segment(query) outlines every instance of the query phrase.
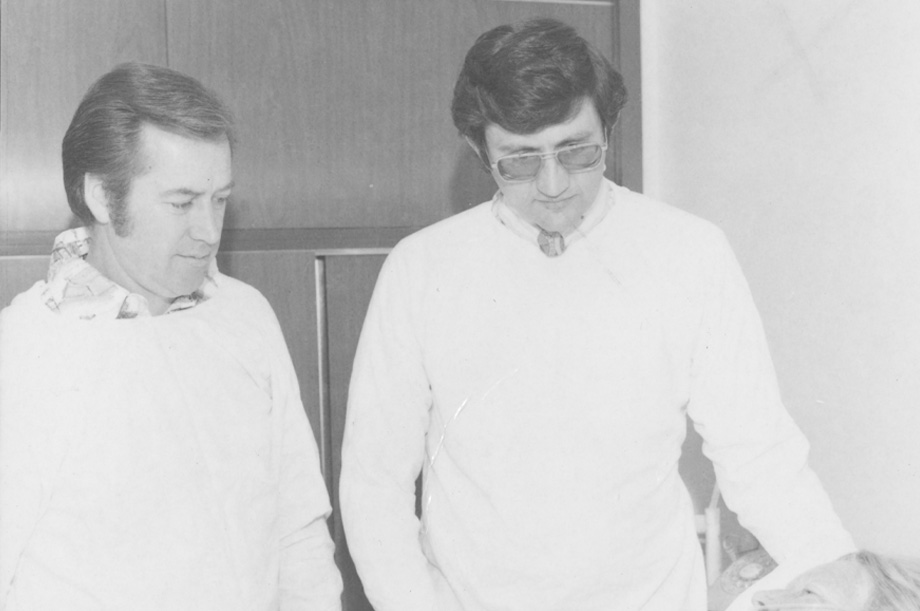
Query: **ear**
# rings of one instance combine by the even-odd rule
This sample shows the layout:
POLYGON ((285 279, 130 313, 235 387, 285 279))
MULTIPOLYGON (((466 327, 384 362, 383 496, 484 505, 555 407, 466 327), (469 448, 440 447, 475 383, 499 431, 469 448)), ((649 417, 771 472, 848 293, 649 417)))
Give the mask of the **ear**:
POLYGON ((102 179, 95 175, 88 173, 84 175, 84 199, 88 207, 92 213, 97 223, 102 224, 108 224, 110 220, 108 204, 108 196, 103 185, 102 179))

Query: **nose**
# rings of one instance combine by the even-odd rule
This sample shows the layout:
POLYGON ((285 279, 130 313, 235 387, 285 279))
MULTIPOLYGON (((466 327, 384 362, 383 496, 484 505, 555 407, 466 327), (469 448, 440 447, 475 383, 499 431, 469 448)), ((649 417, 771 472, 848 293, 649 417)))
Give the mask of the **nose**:
POLYGON ((555 198, 563 194, 569 186, 569 173, 557 160, 553 155, 544 159, 536 179, 536 185, 540 193, 550 198, 555 198))
POLYGON ((193 239, 204 242, 210 245, 214 245, 218 243, 222 229, 223 216, 224 212, 223 208, 217 208, 207 203, 203 203, 203 205, 194 206, 191 214, 189 234, 193 239))

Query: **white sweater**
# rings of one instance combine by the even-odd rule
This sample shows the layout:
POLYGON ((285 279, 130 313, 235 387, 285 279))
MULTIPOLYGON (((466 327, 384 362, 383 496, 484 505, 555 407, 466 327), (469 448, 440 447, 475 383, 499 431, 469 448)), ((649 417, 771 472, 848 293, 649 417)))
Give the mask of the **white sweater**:
POLYGON ((722 234, 710 224, 607 182, 598 197, 613 197, 611 212, 584 238, 572 243, 562 256, 551 258, 497 221, 488 202, 408 237, 393 250, 381 273, 361 336, 350 391, 340 492, 348 545, 375 611, 621 610, 700 611, 706 609, 704 571, 688 493, 677 471, 687 412, 705 441, 704 452, 713 460, 726 501, 779 562, 806 553, 820 562, 854 549, 807 461, 808 444, 782 405, 758 315, 741 272, 722 234), (414 479, 424 469, 423 522, 414 518, 414 479))
POLYGON ((164 316, 119 320, 75 320, 50 312, 40 300, 42 282, 20 296, 0 315, 0 609, 191 609, 252 610, 286 609, 339 610, 341 581, 333 561, 333 547, 325 521, 330 509, 313 437, 300 400, 297 381, 279 325, 267 301, 253 288, 220 274, 213 297, 195 307, 164 316))

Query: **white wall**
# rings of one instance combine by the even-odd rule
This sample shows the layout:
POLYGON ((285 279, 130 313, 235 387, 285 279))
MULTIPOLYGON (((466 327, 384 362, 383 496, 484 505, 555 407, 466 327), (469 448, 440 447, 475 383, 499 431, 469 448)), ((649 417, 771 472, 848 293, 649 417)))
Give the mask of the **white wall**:
POLYGON ((920 3, 916 0, 699 0, 645 0, 642 7, 645 192, 709 219, 723 228, 736 250, 762 314, 787 407, 813 444, 812 462, 858 543, 875 551, 920 556, 920 37, 920 3))

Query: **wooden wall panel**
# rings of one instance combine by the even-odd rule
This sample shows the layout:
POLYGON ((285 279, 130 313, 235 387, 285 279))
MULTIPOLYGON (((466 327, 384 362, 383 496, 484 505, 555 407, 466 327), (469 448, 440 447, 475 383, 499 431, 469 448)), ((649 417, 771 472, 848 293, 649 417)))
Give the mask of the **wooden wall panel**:
MULTIPOLYGON (((448 109, 453 82, 466 49, 488 27, 543 13, 569 21, 615 60, 622 54, 614 33, 619 6, 583 6, 479 0, 458 3, 451 0, 347 0, 305 3, 298 0, 271 0, 257 3, 206 0, 190 3, 179 0, 86 0, 76 4, 63 0, 2 0, 2 65, 0 86, 0 231, 62 229, 71 221, 61 184, 59 141, 82 94, 92 81, 116 63, 132 58, 167 65, 192 73, 225 95, 239 115, 242 139, 236 162, 239 206, 230 213, 229 228, 422 226, 488 198, 495 187, 452 128, 448 109)), ((637 125, 637 100, 625 116, 627 125, 637 125)), ((624 172, 615 159, 611 171, 624 172)))
POLYGON ((26 290, 38 281, 44 279, 47 273, 49 262, 49 256, 22 256, 0 257, 0 309, 5 308, 16 295, 26 290))
POLYGON ((344 611, 372 611, 370 604, 365 599, 362 586, 350 557, 341 521, 338 502, 338 484, 341 467, 341 445, 345 422, 348 387, 352 369, 352 364, 364 318, 384 256, 338 256, 326 258, 326 301, 328 310, 327 325, 329 337, 329 368, 331 428, 333 503, 333 534, 336 545, 336 560, 341 572, 345 586, 343 605, 344 611))
POLYGON ((225 96, 239 117, 241 141, 235 160, 237 204, 228 226, 237 228, 423 226, 490 197, 495 187, 454 129, 448 112, 453 85, 464 55, 479 34, 493 26, 539 14, 557 16, 572 24, 610 56, 617 54, 613 36, 615 7, 511 2, 435 0, 342 0, 335 2, 303 2, 299 0, 273 0, 259 3, 167 0, 171 66, 202 78, 225 96))
POLYGON ((70 0, 3 0, 0 4, 0 161, 0 231, 29 230, 58 230, 66 228, 71 217, 63 190, 60 154, 61 140, 80 100, 91 83, 117 63, 133 59, 162 64, 167 60, 163 3, 146 0, 98 0, 74 2, 70 0))

